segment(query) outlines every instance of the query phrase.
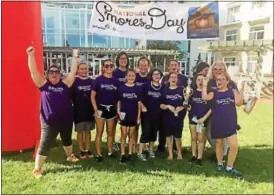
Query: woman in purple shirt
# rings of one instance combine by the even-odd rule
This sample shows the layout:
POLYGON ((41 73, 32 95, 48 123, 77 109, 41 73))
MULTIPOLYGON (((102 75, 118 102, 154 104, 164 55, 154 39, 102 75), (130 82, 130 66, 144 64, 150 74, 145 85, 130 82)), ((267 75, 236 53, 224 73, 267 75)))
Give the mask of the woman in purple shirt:
POLYGON ((169 82, 168 86, 163 89, 162 96, 162 102, 160 106, 160 107, 163 111, 163 118, 162 116, 163 123, 163 127, 165 130, 166 140, 168 148, 168 160, 172 160, 173 158, 173 150, 172 152, 173 141, 172 137, 175 139, 177 151, 177 158, 178 160, 182 160, 182 149, 181 151, 182 144, 181 140, 183 127, 183 124, 186 113, 186 109, 182 106, 184 100, 183 95, 183 88, 178 86, 178 77, 177 73, 170 73, 168 76, 168 82, 169 82))
POLYGON ((207 101, 214 100, 215 104, 211 108, 212 113, 211 132, 211 138, 216 140, 216 155, 218 163, 217 170, 222 172, 223 168, 223 151, 224 139, 228 140, 230 151, 229 149, 228 157, 227 166, 225 170, 228 174, 241 178, 243 177, 242 173, 234 169, 234 163, 236 159, 238 151, 237 130, 237 113, 235 105, 240 106, 243 104, 243 100, 238 91, 229 87, 229 83, 231 82, 229 75, 225 73, 216 77, 217 90, 207 93, 208 76, 204 78, 203 87, 202 98, 207 101))
POLYGON ((121 157, 120 162, 123 163, 132 158, 132 152, 134 144, 136 127, 140 122, 141 98, 140 94, 141 92, 140 88, 135 84, 136 74, 134 70, 129 69, 126 74, 126 78, 127 82, 123 85, 120 86, 119 91, 119 100, 117 104, 117 108, 119 119, 120 117, 121 133, 121 157), (129 136, 129 156, 125 156, 125 147, 127 135, 129 136))
POLYGON ((160 126, 161 116, 161 112, 160 106, 161 102, 162 86, 160 83, 160 78, 162 77, 163 73, 158 69, 154 69, 149 73, 148 78, 150 78, 150 82, 144 84, 143 87, 142 103, 143 105, 141 116, 141 121, 142 131, 138 156, 142 161, 147 161, 146 156, 143 152, 145 144, 149 142, 149 154, 150 158, 155 158, 155 154, 153 150, 154 144, 157 138, 157 132, 160 126))
POLYGON ((47 72, 47 76, 45 79, 40 73, 37 69, 34 53, 34 48, 32 47, 27 48, 28 60, 28 64, 31 76, 36 86, 40 89, 41 93, 41 137, 39 146, 35 160, 35 166, 33 171, 33 175, 37 178, 42 178, 42 168, 44 164, 49 152, 55 141, 59 133, 60 133, 61 138, 67 158, 67 161, 73 162, 77 162, 79 160, 73 155, 72 142, 72 128, 73 124, 72 103, 70 99, 70 94, 69 87, 71 87, 74 81, 77 69, 78 54, 78 50, 73 50, 73 59, 72 63, 71 72, 63 79, 61 79, 60 70, 56 65, 50 66, 47 72))
POLYGON ((204 126, 206 126, 207 119, 211 113, 207 104, 207 102, 202 99, 203 80, 204 76, 203 74, 199 74, 194 77, 193 84, 193 89, 194 91, 191 97, 189 102, 191 106, 191 108, 189 112, 189 126, 191 134, 192 157, 189 161, 191 163, 195 163, 199 166, 202 166, 202 158, 204 149, 205 135, 205 130, 204 126), (198 147, 198 156, 197 153, 197 145, 198 147), (195 117, 196 121, 194 119, 195 117))
POLYGON ((107 138, 108 156, 109 157, 113 158, 114 156, 112 152, 113 143, 117 120, 116 119, 117 112, 116 107, 118 99, 118 91, 119 83, 117 79, 112 75, 114 67, 114 66, 111 60, 109 59, 103 61, 102 68, 103 74, 96 78, 94 83, 94 87, 91 94, 91 101, 94 109, 96 125, 96 137, 95 141, 97 154, 96 160, 99 162, 103 161, 101 149, 102 141, 102 137, 105 124, 106 123, 107 134, 107 138))
POLYGON ((118 79, 119 83, 122 84, 126 83, 126 70, 128 69, 129 63, 129 59, 127 53, 123 52, 122 52, 118 54, 116 58, 116 64, 117 68, 113 71, 113 76, 118 79))
POLYGON ((92 88, 94 84, 94 80, 88 77, 88 66, 86 62, 80 62, 78 65, 77 76, 72 86, 72 95, 74 115, 75 130, 77 133, 77 139, 79 147, 80 153, 80 159, 92 158, 93 156, 90 149, 91 141, 91 130, 94 130, 95 126, 94 115, 94 111, 92 106, 90 97, 92 88), (85 143, 85 148, 84 146, 85 143))

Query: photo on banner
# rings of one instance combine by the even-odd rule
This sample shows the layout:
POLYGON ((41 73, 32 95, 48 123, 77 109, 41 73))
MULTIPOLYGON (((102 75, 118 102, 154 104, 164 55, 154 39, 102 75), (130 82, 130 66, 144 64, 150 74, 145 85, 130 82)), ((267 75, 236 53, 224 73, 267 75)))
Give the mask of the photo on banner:
POLYGON ((215 38, 219 37, 219 13, 218 2, 211 2, 204 6, 196 7, 190 7, 188 11, 187 33, 187 38, 190 39, 198 39, 211 38, 215 38))

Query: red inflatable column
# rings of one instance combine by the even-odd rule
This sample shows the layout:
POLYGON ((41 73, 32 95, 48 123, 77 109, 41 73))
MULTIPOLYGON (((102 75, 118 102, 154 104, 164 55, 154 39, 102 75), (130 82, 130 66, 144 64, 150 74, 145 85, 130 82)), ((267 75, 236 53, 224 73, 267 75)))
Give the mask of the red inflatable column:
POLYGON ((42 35, 41 12, 41 2, 2 2, 2 84, 2 151, 16 151, 34 147, 37 139, 39 139, 40 133, 40 123, 39 119, 40 101, 40 93, 32 81, 28 67, 26 50, 28 46, 33 45, 36 50, 36 60, 39 71, 43 72, 43 48, 42 35))

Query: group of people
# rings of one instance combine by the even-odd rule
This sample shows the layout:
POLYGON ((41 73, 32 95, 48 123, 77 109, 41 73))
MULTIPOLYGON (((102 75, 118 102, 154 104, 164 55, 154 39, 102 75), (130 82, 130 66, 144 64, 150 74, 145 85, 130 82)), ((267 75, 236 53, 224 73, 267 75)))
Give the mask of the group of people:
POLYGON ((102 137, 106 123, 108 158, 115 158, 113 152, 114 144, 120 141, 120 162, 125 163, 132 160, 135 152, 141 161, 145 161, 149 158, 155 158, 154 144, 158 138, 158 151, 165 151, 166 145, 168 150, 168 160, 172 160, 174 156, 173 149, 176 149, 177 159, 182 161, 182 137, 185 118, 188 112, 191 136, 192 156, 188 163, 195 163, 199 166, 203 165, 202 160, 206 139, 216 149, 217 165, 217 171, 225 171, 233 176, 242 177, 241 173, 234 168, 234 163, 238 152, 237 131, 237 117, 236 106, 242 105, 242 99, 235 84, 230 78, 224 62, 215 62, 210 71, 207 63, 201 62, 197 66, 191 87, 193 90, 189 99, 189 105, 182 105, 185 99, 184 90, 188 85, 188 78, 179 73, 179 62, 171 59, 168 64, 168 70, 169 74, 165 75, 157 68, 153 68, 149 59, 141 56, 137 63, 138 72, 129 68, 129 62, 128 55, 124 52, 118 53, 115 64, 111 59, 103 60, 101 74, 95 79, 91 79, 88 74, 88 64, 78 60, 78 50, 73 50, 73 59, 70 73, 65 77, 61 79, 59 66, 50 65, 45 79, 37 70, 33 46, 27 49, 29 67, 32 79, 41 92, 41 138, 35 161, 33 173, 36 178, 42 177, 42 167, 59 132, 68 161, 76 162, 80 159, 95 158, 99 162, 103 160, 102 147, 102 137), (73 154, 72 143, 72 134, 73 124, 74 122, 80 152, 77 157, 73 154), (91 130, 96 129, 95 145, 96 153, 94 157, 91 151, 91 130), (227 146, 228 142, 229 148, 227 165, 224 169, 223 157, 227 151, 227 146), (115 136, 117 123, 119 123, 121 132, 120 140, 115 136), (144 153, 144 149, 148 143, 148 157, 144 153), (141 135, 139 136, 139 126, 141 126, 141 135), (128 153, 126 150, 128 140, 128 153))

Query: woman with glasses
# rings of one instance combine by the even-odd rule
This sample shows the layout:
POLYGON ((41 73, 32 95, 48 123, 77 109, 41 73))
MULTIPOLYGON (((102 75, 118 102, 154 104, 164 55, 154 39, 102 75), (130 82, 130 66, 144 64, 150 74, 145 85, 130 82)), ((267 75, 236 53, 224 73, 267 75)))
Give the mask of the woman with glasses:
POLYGON ((118 79, 118 82, 119 80, 120 84, 122 84, 126 83, 126 70, 128 69, 129 65, 129 59, 127 53, 123 52, 122 52, 118 54, 116 58, 116 64, 117 68, 113 71, 113 76, 118 79))
POLYGON ((112 151, 113 144, 115 131, 117 122, 116 116, 117 114, 116 107, 118 99, 118 91, 119 83, 117 79, 113 75, 114 66, 112 60, 108 59, 103 61, 102 68, 102 75, 96 78, 95 81, 94 87, 91 94, 91 101, 94 109, 96 125, 96 137, 95 141, 97 154, 96 160, 99 162, 103 161, 101 148, 102 142, 102 137, 104 128, 106 122, 107 135, 107 139, 108 157, 114 158, 112 151))
POLYGON ((33 175, 37 178, 42 178, 42 168, 44 164, 49 152, 55 141, 59 133, 60 133, 61 138, 67 158, 67 161, 73 162, 77 162, 79 160, 73 155, 72 140, 73 114, 69 88, 71 87, 74 81, 77 69, 78 54, 78 50, 73 50, 73 57, 71 71, 64 79, 61 79, 60 70, 55 64, 49 67, 46 78, 44 78, 37 69, 35 58, 34 48, 32 47, 27 48, 28 60, 28 64, 32 79, 41 92, 41 113, 40 117, 41 121, 41 137, 39 146, 35 160, 35 166, 33 171, 33 175))
POLYGON ((160 80, 163 75, 163 73, 158 69, 154 69, 148 74, 149 82, 144 84, 143 87, 143 92, 142 99, 143 107, 141 115, 141 120, 142 132, 140 140, 140 144, 139 149, 138 156, 140 160, 145 161, 147 160, 146 156, 143 152, 146 143, 149 143, 149 157, 151 158, 155 158, 155 153, 153 149, 155 141, 156 141, 157 137, 157 133, 159 129, 160 125, 161 117, 161 111, 160 106, 161 102, 162 86, 160 83, 160 80))

